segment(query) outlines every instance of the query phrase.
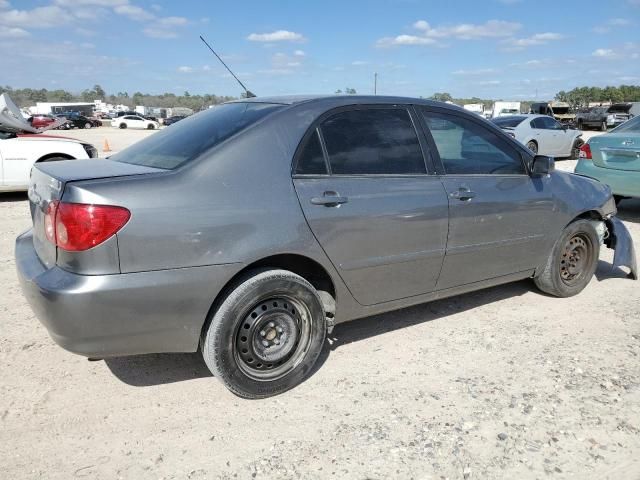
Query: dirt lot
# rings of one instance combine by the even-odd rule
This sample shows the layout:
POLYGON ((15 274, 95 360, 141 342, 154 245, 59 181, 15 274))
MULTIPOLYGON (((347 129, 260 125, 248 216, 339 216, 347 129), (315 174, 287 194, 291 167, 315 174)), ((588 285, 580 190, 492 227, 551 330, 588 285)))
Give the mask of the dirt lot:
MULTIPOLYGON (((236 398, 211 377, 198 354, 155 355, 91 362, 57 348, 33 315, 18 290, 13 257, 13 238, 30 224, 26 199, 23 195, 0 196, 0 430, 0 478, 67 479, 81 477, 96 479, 325 478, 381 479, 386 478, 557 478, 640 479, 640 284, 627 279, 621 270, 611 271, 611 251, 603 251, 597 276, 580 296, 559 300, 540 294, 526 281, 337 326, 321 358, 319 368, 302 386, 276 398, 251 402, 236 398)), ((114 150, 148 132, 119 131, 108 128, 66 135, 96 135, 98 146, 106 132, 114 150)), ((640 248, 640 201, 624 201, 619 210, 640 248)))

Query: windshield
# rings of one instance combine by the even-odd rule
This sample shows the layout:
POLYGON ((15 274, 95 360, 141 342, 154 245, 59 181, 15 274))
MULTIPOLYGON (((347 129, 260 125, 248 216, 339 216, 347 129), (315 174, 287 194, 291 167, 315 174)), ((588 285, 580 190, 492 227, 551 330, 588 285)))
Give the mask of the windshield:
POLYGON ((499 117, 492 119, 493 123, 502 128, 514 128, 516 127, 525 120, 525 117, 519 116, 509 116, 505 117, 499 117))
POLYGON ((634 118, 629 120, 613 130, 611 131, 618 133, 624 132, 629 133, 640 133, 640 116, 634 118))
POLYGON ((283 105, 276 104, 248 103, 230 103, 221 105, 199 113, 183 120, 154 134, 109 158, 114 161, 165 169, 174 169, 196 158, 204 152, 213 147, 260 120, 269 114, 283 107, 283 105))

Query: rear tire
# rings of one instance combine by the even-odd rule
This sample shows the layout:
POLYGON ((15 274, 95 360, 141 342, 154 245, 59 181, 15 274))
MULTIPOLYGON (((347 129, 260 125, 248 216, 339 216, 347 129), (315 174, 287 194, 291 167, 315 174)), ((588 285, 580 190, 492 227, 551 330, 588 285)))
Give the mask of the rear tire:
POLYGON ((147 127, 148 130, 154 130, 155 128, 156 127, 152 124, 149 124, 147 127))
POLYGON ((211 316, 209 324, 203 333, 201 348, 205 362, 213 374, 232 392, 241 397, 251 399, 264 398, 282 393, 298 385, 308 376, 323 347, 326 331, 326 319, 322 302, 315 288, 302 277, 286 270, 263 269, 249 272, 241 278, 229 289, 229 293, 211 316))
POLYGON ((91 129, 93 125, 91 123, 87 122, 84 124, 84 128, 87 129, 91 129))
POLYGON ((568 225, 564 230, 551 251, 544 269, 534 280, 537 287, 544 292, 559 297, 568 297, 573 296, 581 292, 591 280, 597 267, 600 246, 598 235, 592 223, 588 220, 580 219, 568 225))
POLYGON ((536 142, 534 141, 529 141, 526 146, 529 150, 535 154, 539 153, 538 152, 538 146, 536 142))
POLYGON ((127 127, 126 123, 121 123, 119 126, 120 129, 126 129, 127 127))
POLYGON ((600 131, 606 132, 607 130, 607 125, 606 121, 602 121, 602 122, 600 126, 600 131))
POLYGON ((584 125, 582 120, 579 120, 577 124, 577 128, 580 130, 584 130, 584 125))

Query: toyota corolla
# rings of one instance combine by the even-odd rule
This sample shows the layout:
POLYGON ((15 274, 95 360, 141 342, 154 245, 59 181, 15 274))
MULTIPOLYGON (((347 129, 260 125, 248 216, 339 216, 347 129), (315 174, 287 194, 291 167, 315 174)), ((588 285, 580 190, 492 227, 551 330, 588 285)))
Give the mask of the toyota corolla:
POLYGON ((238 396, 257 399, 286 391, 305 379, 319 355, 327 332, 337 323, 530 277, 543 292, 560 297, 577 295, 593 278, 602 244, 615 249, 614 266, 624 266, 636 277, 635 254, 628 231, 617 216, 610 188, 592 179, 553 170, 553 159, 535 154, 492 124, 455 106, 408 98, 337 96, 247 99, 226 104, 190 117, 108 158, 36 164, 32 172, 29 196, 33 227, 16 240, 16 262, 25 296, 53 339, 69 351, 95 358, 159 352, 193 352, 199 349, 213 374, 238 396))

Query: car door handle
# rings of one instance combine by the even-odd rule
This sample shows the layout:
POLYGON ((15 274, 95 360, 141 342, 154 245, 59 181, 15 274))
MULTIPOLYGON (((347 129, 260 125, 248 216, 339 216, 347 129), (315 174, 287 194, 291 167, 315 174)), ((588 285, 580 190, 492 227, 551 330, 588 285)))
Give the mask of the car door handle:
POLYGON ((314 205, 319 205, 329 207, 335 207, 348 202, 348 198, 343 196, 338 195, 336 192, 328 191, 323 193, 323 197, 315 197, 311 198, 311 203, 314 205))
POLYGON ((450 197, 456 199, 463 201, 467 201, 475 197, 476 196, 475 192, 473 192, 469 189, 465 188, 461 188, 449 194, 450 197))

